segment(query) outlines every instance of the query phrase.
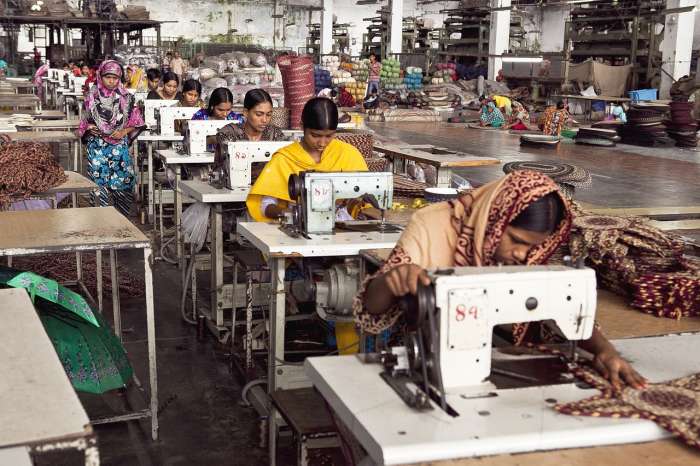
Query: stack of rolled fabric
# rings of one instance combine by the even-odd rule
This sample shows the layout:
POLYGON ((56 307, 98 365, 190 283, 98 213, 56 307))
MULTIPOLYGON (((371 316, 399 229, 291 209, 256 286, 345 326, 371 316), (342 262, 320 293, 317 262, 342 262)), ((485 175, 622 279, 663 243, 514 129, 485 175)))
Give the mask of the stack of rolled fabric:
POLYGON ((675 140, 677 146, 690 148, 697 147, 697 133, 698 127, 697 123, 692 117, 691 112, 694 104, 690 102, 683 102, 675 101, 670 103, 671 119, 666 123, 668 135, 675 140))
POLYGON ((592 128, 580 128, 574 138, 576 143, 579 144, 601 146, 611 147, 615 145, 616 142, 620 141, 620 137, 615 129, 592 128))
POLYGON ((572 198, 575 192, 576 188, 587 188, 591 186, 592 182, 591 173, 587 170, 573 165, 552 161, 517 161, 506 163, 503 167, 504 173, 508 174, 517 170, 531 170, 539 172, 549 177, 558 184, 562 191, 567 197, 572 198))
POLYGON ((634 104, 627 114, 628 118, 628 122, 621 128, 620 133, 623 143, 645 146, 669 146, 674 142, 669 138, 664 125, 665 115, 670 109, 668 105, 638 103, 640 104, 634 104))
POLYGON ((683 317, 700 315, 700 261, 683 255, 685 245, 680 238, 651 226, 643 218, 594 215, 582 211, 574 220, 569 242, 555 255, 559 258, 569 254, 574 261, 585 259, 587 264, 596 270, 599 285, 629 299, 631 306, 643 312, 658 316, 679 319, 683 317))

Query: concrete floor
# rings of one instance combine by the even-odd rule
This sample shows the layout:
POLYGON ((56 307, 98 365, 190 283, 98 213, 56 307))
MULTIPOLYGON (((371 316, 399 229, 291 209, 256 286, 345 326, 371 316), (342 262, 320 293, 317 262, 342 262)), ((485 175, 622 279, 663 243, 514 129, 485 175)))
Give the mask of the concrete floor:
MULTIPOLYGON (((198 342, 193 328, 182 323, 179 313, 179 273, 175 267, 159 261, 154 268, 159 386, 161 405, 159 442, 151 442, 149 424, 136 422, 96 427, 103 466, 190 465, 254 465, 267 463, 267 451, 259 447, 259 421, 254 411, 240 405, 240 385, 229 372, 226 351, 209 338, 204 342, 198 342)), ((494 156, 505 162, 517 160, 559 160, 585 167, 593 173, 593 189, 577 193, 578 199, 594 205, 612 207, 639 207, 700 205, 700 155, 694 151, 670 149, 655 149, 626 146, 611 149, 563 144, 556 150, 520 148, 518 137, 499 132, 467 129, 462 125, 450 125, 442 123, 372 124, 381 137, 417 144, 432 144, 481 155, 494 156)), ((145 369, 145 319, 142 300, 136 299, 122 302, 126 345, 141 380, 147 380, 145 369)), ((459 171, 465 178, 482 183, 502 176, 500 165, 459 171)), ((103 401, 85 398, 89 415, 106 409, 103 401)), ((293 464, 293 449, 288 445, 281 450, 280 464, 293 464)), ((58 465, 79 463, 45 457, 38 465, 58 465)), ((138 257, 120 256, 120 262, 132 264, 137 271, 138 257)))

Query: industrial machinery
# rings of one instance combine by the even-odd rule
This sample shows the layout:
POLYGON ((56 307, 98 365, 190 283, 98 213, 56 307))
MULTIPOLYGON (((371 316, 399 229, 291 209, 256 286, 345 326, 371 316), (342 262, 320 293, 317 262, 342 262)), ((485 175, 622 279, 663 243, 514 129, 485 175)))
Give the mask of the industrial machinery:
MULTIPOLYGON (((289 219, 282 228, 291 235, 308 237, 309 234, 333 235, 336 225, 336 202, 345 199, 356 199, 361 198, 383 212, 391 207, 393 196, 393 175, 389 172, 335 172, 331 173, 313 172, 302 172, 297 175, 290 176, 288 184, 290 198, 296 201, 289 219)), ((377 228, 383 231, 397 228, 382 221, 379 223, 364 222, 363 225, 369 228, 377 228)), ((347 227, 353 222, 347 222, 347 227)))
POLYGON ((594 326, 596 299, 596 279, 593 269, 562 266, 508 266, 504 267, 465 267, 430 273, 432 284, 426 287, 421 286, 416 297, 404 305, 407 324, 404 346, 392 348, 379 357, 386 370, 380 375, 410 407, 420 410, 433 410, 432 398, 447 412, 446 394, 452 393, 474 396, 487 393, 497 388, 488 381, 491 370, 492 337, 494 328, 499 325, 553 320, 565 338, 571 341, 590 339, 594 326), (414 383, 420 390, 410 389, 414 383))
POLYGON ((175 120, 190 120, 195 113, 200 109, 197 107, 185 107, 171 106, 162 108, 155 114, 156 126, 156 132, 161 135, 175 135, 175 120))
POLYGON ((204 155, 210 155, 207 145, 207 138, 216 135, 219 129, 233 122, 229 120, 192 120, 188 122, 185 132, 183 146, 179 152, 193 156, 204 155))
POLYGON ((288 141, 237 141, 227 143, 222 147, 223 163, 222 167, 215 167, 212 173, 212 184, 218 187, 225 187, 230 189, 252 186, 252 178, 253 164, 260 163, 267 163, 275 152, 290 144, 288 141))
POLYGON ((155 129, 158 125, 156 117, 156 113, 162 108, 177 105, 179 101, 177 100, 148 99, 144 100, 144 119, 145 125, 150 129, 155 129))

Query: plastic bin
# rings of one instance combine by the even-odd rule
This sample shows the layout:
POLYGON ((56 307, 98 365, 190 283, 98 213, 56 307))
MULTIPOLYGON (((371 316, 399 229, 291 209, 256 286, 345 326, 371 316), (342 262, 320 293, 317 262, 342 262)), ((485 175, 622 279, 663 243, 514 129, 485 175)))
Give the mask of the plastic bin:
POLYGON ((634 90, 629 92, 629 96, 632 102, 647 101, 652 100, 657 100, 657 95, 658 89, 641 89, 639 90, 634 90))

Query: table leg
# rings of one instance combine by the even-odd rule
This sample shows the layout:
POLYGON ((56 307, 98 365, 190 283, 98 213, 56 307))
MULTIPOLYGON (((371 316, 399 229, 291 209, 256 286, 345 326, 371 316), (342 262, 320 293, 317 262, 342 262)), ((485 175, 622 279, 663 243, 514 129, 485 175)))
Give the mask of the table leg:
POLYGON ((154 219, 154 183, 153 179, 154 175, 153 170, 153 145, 152 141, 148 141, 147 144, 148 168, 148 185, 147 189, 148 201, 148 219, 149 223, 155 224, 154 219))
MULTIPOLYGON (((280 368, 278 372, 278 365, 283 367, 284 355, 285 325, 285 291, 284 287, 285 269, 285 259, 271 257, 270 262, 271 278, 272 282, 269 324, 270 328, 268 363, 268 394, 272 394, 277 388, 276 380, 278 373, 282 373, 284 369, 280 368)), ((277 424, 277 412, 269 397, 268 433, 269 465, 274 466, 276 462, 277 424)))
POLYGON ((71 120, 72 119, 70 113, 70 107, 67 95, 65 98, 64 96, 64 109, 66 114, 66 118, 67 120, 71 120))
POLYGON ((451 187, 451 179, 452 171, 451 167, 437 167, 437 182, 436 187, 441 188, 447 188, 451 187))
POLYGON ((86 440, 86 447, 84 452, 85 456, 85 466, 100 466, 100 457, 96 439, 93 435, 86 440))
POLYGON ((147 319, 147 339, 148 343, 150 390, 151 430, 153 440, 158 440, 158 400, 157 377, 156 348, 155 321, 153 286, 151 262, 152 262, 152 252, 151 248, 144 248, 144 272, 145 292, 147 319))
POLYGON ((102 262, 102 250, 96 250, 96 281, 97 291, 98 309, 101 313, 103 310, 103 285, 102 262))
POLYGON ((111 290, 114 321, 114 328, 116 336, 118 337, 121 342, 122 338, 122 329, 119 294, 119 286, 117 270, 117 251, 114 249, 110 249, 110 254, 111 284, 112 290, 111 290))
POLYGON ((80 157, 79 158, 78 143, 74 142, 69 143, 71 144, 73 151, 73 171, 80 173, 79 161, 80 157))
POLYGON ((223 231, 222 224, 223 212, 222 205, 217 203, 212 206, 210 216, 211 256, 211 305, 210 307, 216 316, 216 324, 219 328, 224 325, 223 307, 224 307, 223 299, 224 273, 223 248, 223 231))
POLYGON ((181 192, 180 194, 179 186, 181 179, 181 164, 175 164, 175 182, 173 191, 175 212, 174 211, 176 234, 176 251, 180 269, 184 272, 184 257, 181 225, 182 203, 181 192))

